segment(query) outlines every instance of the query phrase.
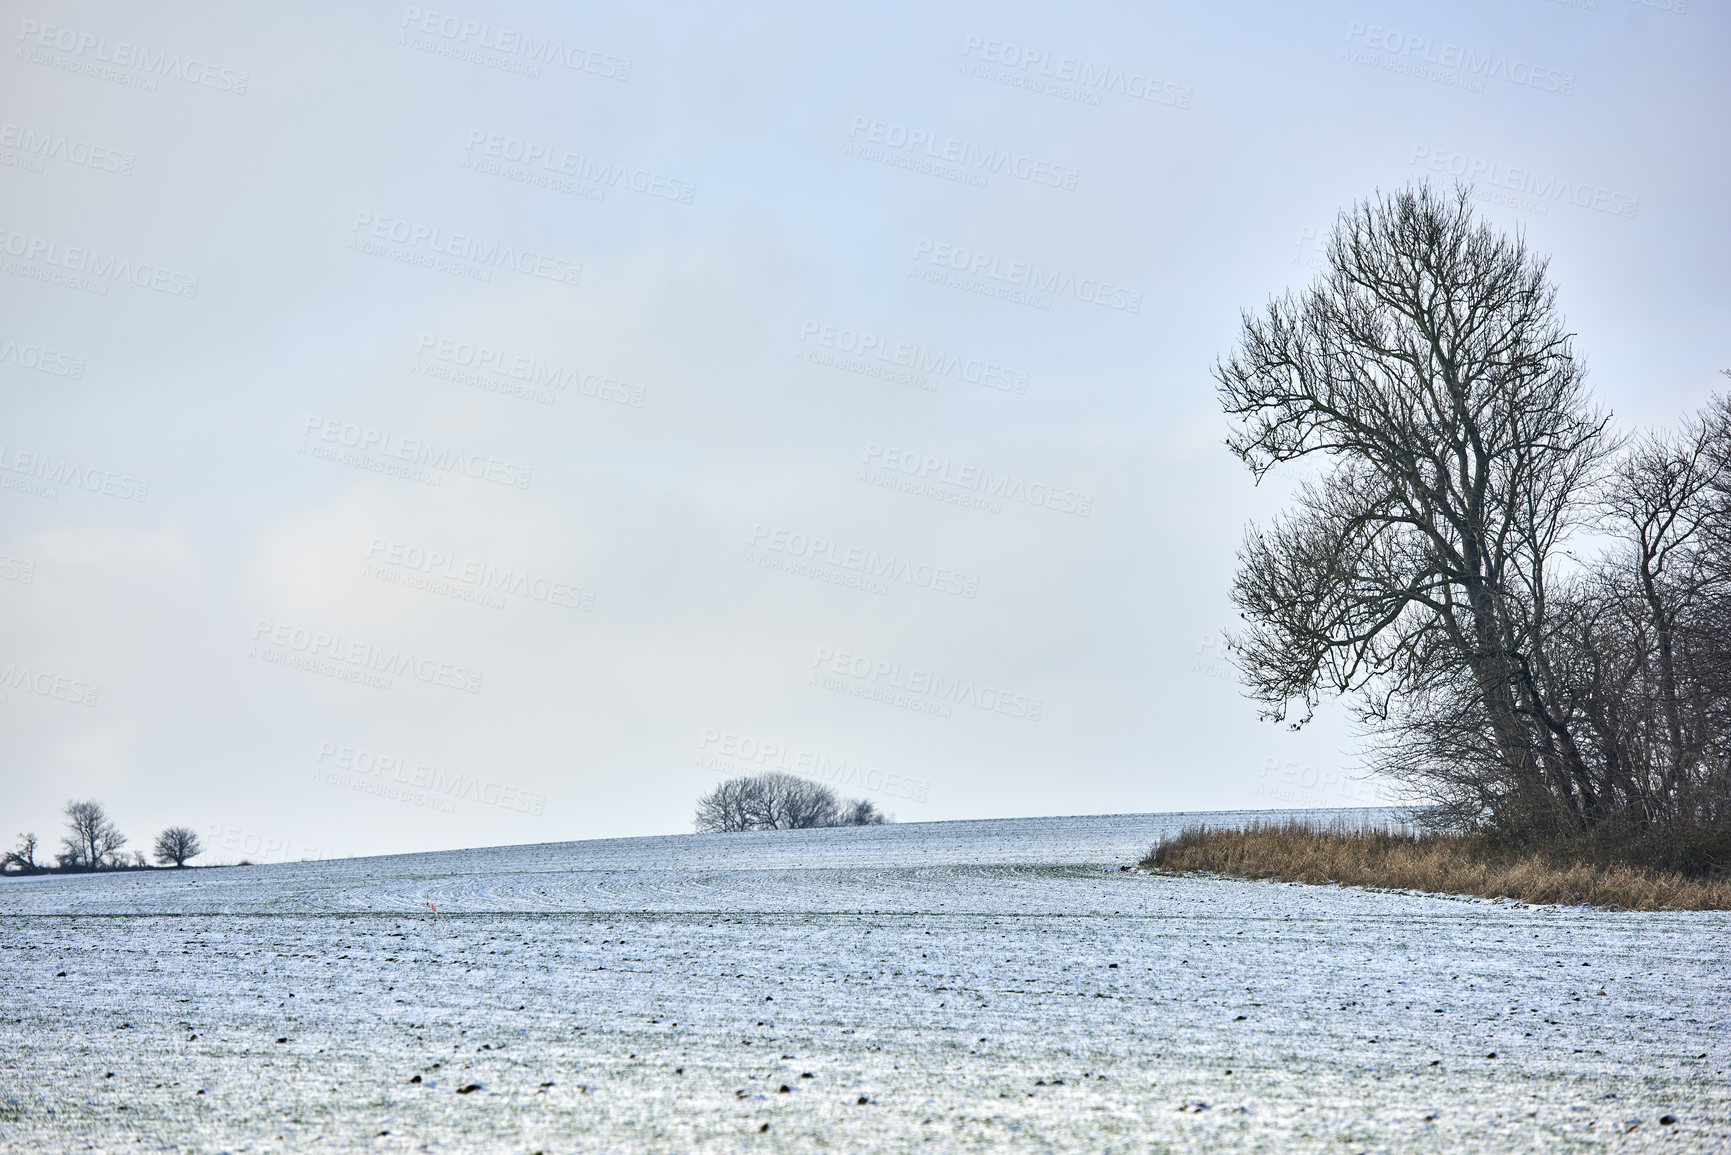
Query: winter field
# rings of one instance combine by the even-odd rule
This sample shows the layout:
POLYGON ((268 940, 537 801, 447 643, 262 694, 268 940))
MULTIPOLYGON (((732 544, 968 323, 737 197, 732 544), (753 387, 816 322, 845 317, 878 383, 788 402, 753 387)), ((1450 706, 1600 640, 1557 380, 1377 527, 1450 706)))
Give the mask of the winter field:
POLYGON ((0 880, 0 1148, 19 1151, 607 1151, 1008 1150, 1731 1151, 1731 917, 1723 913, 1619 914, 1413 895, 1122 872, 1162 833, 1200 815, 1136 815, 919 824, 766 834, 669 836, 255 867, 0 880))

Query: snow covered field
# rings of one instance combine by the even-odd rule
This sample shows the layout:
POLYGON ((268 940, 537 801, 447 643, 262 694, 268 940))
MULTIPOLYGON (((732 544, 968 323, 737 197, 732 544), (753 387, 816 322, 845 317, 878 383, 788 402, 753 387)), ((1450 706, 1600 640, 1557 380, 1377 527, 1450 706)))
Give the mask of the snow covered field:
POLYGON ((1731 1149, 1731 915, 1629 914, 1122 872, 1161 833, 1197 816, 1135 815, 923 824, 762 835, 674 836, 214 870, 0 880, 0 1146, 7 1150, 385 1151, 890 1150, 918 1145, 986 1150, 1689 1151, 1731 1149))

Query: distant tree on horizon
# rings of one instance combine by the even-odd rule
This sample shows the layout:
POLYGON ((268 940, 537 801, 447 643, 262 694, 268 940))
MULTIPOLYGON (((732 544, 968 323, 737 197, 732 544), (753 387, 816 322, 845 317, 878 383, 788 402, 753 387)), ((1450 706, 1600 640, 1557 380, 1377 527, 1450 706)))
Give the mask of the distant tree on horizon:
POLYGON ((62 838, 63 851, 56 856, 61 866, 94 870, 121 866, 120 851, 128 840, 108 818, 104 809, 98 802, 92 801, 68 801, 64 811, 68 821, 68 834, 62 838))
POLYGON ((883 824, 889 820, 872 802, 861 799, 842 801, 830 787, 791 774, 774 772, 738 777, 725 781, 699 799, 694 825, 699 832, 744 832, 883 824))
POLYGON ((204 848, 196 832, 189 828, 178 826, 171 826, 162 831, 155 840, 154 851, 157 862, 165 866, 171 865, 176 868, 183 868, 188 860, 201 854, 204 848))
POLYGON ((20 872, 33 872, 43 869, 34 861, 34 854, 38 844, 37 836, 33 833, 20 833, 18 846, 14 850, 6 852, 0 862, 0 872, 10 871, 14 869, 20 872))
POLYGON ((884 824, 890 820, 871 801, 864 799, 853 799, 845 805, 841 826, 860 826, 884 824))

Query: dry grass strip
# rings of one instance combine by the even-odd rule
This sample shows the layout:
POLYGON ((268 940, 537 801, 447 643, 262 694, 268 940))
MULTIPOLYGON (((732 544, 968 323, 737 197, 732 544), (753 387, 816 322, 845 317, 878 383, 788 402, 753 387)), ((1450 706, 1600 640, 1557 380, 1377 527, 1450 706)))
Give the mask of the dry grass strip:
POLYGON ((1321 828, 1296 821, 1257 824, 1244 828, 1190 827, 1154 846, 1140 864, 1143 868, 1165 872, 1202 872, 1246 878, 1507 898, 1534 904, 1584 905, 1634 911, 1731 910, 1731 880, 1723 876, 1706 879, 1624 865, 1604 867, 1550 862, 1537 855, 1509 858, 1492 857, 1477 836, 1382 829, 1321 828))

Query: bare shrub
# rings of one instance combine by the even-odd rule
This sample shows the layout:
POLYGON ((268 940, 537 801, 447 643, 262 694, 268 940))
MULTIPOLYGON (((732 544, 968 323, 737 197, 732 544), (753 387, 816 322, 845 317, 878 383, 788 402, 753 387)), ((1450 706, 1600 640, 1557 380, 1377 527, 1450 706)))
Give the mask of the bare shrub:
POLYGON ((863 799, 854 799, 846 805, 841 825, 856 826, 880 825, 892 820, 879 810, 873 802, 863 799))

